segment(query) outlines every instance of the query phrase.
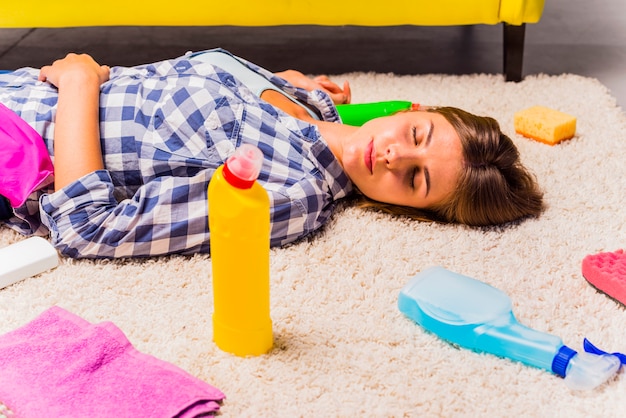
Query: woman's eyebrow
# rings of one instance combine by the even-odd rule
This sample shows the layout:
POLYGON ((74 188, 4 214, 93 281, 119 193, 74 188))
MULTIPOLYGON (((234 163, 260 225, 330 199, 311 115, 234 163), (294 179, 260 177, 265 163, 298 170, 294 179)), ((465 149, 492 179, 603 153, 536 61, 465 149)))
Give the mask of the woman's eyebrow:
MULTIPOLYGON (((431 186, 430 174, 428 168, 424 166, 424 172, 426 187, 426 192, 425 197, 427 197, 429 193, 431 186)), ((429 130, 426 139, 425 146, 427 147, 429 146, 433 135, 434 129, 434 124, 431 118, 429 130)))

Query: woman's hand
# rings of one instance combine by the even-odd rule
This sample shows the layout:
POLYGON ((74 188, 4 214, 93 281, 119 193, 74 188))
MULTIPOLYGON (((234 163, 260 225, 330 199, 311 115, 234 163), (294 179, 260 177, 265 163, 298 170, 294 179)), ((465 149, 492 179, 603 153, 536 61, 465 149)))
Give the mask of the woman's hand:
POLYGON ((276 73, 276 75, 283 78, 293 85, 304 89, 308 91, 318 90, 322 90, 329 94, 329 95, 335 104, 346 104, 351 102, 351 90, 348 82, 344 81, 343 88, 330 80, 327 76, 323 75, 313 78, 308 77, 296 70, 287 70, 282 72, 276 73))
POLYGON ((88 55, 68 54, 65 58, 55 61, 52 65, 41 68, 38 80, 51 83, 59 89, 54 132, 54 146, 55 190, 58 190, 87 174, 104 167, 101 149, 99 126, 99 100, 101 84, 109 79, 110 72, 109 67, 100 65, 88 55))
POLYGON ((40 69, 39 80, 48 82, 60 89, 65 80, 73 82, 82 82, 87 78, 100 85, 109 79, 110 69, 108 66, 99 64, 90 56, 86 54, 79 54, 69 53, 65 58, 57 60, 51 65, 45 66, 40 69))

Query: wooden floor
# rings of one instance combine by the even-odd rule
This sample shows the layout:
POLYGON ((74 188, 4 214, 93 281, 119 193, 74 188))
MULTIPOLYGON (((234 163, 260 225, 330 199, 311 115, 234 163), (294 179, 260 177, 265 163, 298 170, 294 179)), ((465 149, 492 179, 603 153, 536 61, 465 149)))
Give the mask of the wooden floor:
MULTIPOLYGON (((39 67, 63 56, 68 52, 88 52, 101 62, 111 65, 133 65, 178 56, 189 50, 198 50, 220 46, 274 71, 295 68, 307 73, 335 74, 356 71, 392 72, 402 74, 442 73, 447 74, 502 73, 502 25, 465 27, 401 27, 381 28, 305 26, 252 28, 226 27, 165 28, 161 27, 120 27, 45 29, 0 29, 0 69, 13 69, 25 66, 39 67)), ((597 78, 610 89, 621 107, 626 109, 626 15, 623 11, 623 0, 600 0, 592 2, 584 0, 547 0, 542 19, 538 24, 527 25, 523 75, 542 73, 552 74, 573 73, 597 78)))

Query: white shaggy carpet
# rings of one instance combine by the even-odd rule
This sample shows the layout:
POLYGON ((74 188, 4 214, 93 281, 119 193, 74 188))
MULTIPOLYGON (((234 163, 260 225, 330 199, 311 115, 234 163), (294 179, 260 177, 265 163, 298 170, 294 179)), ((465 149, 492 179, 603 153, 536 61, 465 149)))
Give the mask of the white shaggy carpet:
MULTIPOLYGON (((340 209, 324 231, 311 239, 271 253, 271 303, 276 347, 267 355, 243 359, 221 352, 212 341, 211 259, 207 256, 180 257, 127 261, 76 261, 64 259, 58 268, 0 290, 0 334, 27 323, 50 306, 58 305, 92 322, 113 321, 139 350, 177 365, 224 391, 227 397, 221 409, 223 417, 304 417, 321 416, 354 417, 363 415, 381 417, 622 417, 626 408, 626 377, 622 370, 616 379, 591 392, 571 392, 556 375, 503 359, 456 348, 423 331, 400 313, 396 306, 398 293, 411 277, 428 266, 439 265, 497 286, 512 298, 516 317, 525 325, 560 336, 568 346, 580 351, 584 336, 606 351, 626 351, 626 312, 624 307, 592 288, 581 275, 581 260, 588 254, 626 248, 626 116, 599 81, 573 75, 528 77, 519 84, 504 82, 501 75, 445 76, 400 76, 358 73, 334 77, 335 81, 352 80, 354 102, 401 99, 436 105, 452 105, 497 118, 519 147, 525 163, 534 171, 545 191, 549 208, 542 217, 500 231, 412 222, 350 207, 340 209), (554 148, 513 134, 513 112, 537 104, 553 107, 578 117, 577 137, 554 148)), ((0 231, 0 246, 24 239, 3 227, 0 231)))

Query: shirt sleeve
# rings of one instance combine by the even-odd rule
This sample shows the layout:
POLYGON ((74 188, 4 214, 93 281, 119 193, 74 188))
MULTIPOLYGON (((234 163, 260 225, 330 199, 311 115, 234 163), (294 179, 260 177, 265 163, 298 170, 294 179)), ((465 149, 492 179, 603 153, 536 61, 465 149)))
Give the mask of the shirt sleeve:
POLYGON ((144 257, 175 253, 190 254, 209 251, 209 242, 207 186, 215 170, 206 168, 189 177, 175 177, 171 176, 157 177, 139 188, 133 197, 119 202, 114 199, 112 178, 107 170, 100 170, 89 174, 55 193, 43 195, 40 200, 42 221, 50 229, 52 241, 62 254, 74 258, 105 258, 144 257))

